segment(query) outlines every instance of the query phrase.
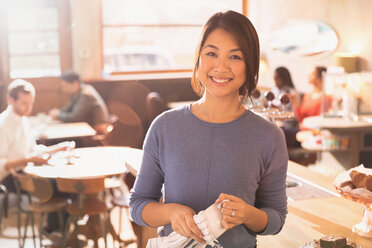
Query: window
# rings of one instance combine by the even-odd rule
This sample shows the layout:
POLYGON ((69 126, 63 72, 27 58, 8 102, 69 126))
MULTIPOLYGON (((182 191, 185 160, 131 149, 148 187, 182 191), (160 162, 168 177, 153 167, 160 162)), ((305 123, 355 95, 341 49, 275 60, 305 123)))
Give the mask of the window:
POLYGON ((153 0, 102 0, 102 29, 104 66, 103 71, 106 74, 118 72, 153 71, 192 70, 194 50, 201 31, 202 26, 209 17, 216 12, 231 9, 242 13, 243 5, 244 1, 240 0, 189 0, 185 1, 163 0, 151 1, 153 0))
MULTIPOLYGON (((9 78, 16 78, 54 77, 60 75, 61 71, 62 59, 60 54, 62 54, 61 47, 65 47, 60 42, 60 28, 65 25, 60 23, 61 9, 66 6, 67 1, 49 0, 12 0, 5 3, 2 7, 5 14, 5 18, 7 30, 2 32, 3 37, 7 37, 7 61, 9 65, 9 78)), ((64 37, 65 42, 70 42, 69 37, 64 37)), ((64 53, 71 57, 71 50, 64 53)))

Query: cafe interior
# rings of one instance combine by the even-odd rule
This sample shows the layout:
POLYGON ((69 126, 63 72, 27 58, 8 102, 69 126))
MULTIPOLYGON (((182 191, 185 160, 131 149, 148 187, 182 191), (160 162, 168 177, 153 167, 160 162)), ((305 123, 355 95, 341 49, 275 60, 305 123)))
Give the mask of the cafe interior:
POLYGON ((244 104, 246 108, 270 122, 282 127, 296 119, 296 113, 282 95, 273 95, 271 91, 275 86, 274 74, 277 67, 285 67, 290 73, 299 100, 314 89, 308 78, 316 66, 326 67, 327 71, 322 73, 321 110, 317 115, 304 117, 295 135, 296 145, 287 145, 289 159, 286 183, 288 213, 282 230, 277 235, 257 235, 257 247, 372 247, 372 45, 371 17, 372 0, 214 0, 162 1, 138 0, 13 0, 1 2, 0 14, 0 113, 6 110, 8 105, 7 87, 14 79, 22 79, 33 84, 36 93, 32 111, 28 118, 32 132, 38 144, 48 146, 63 145, 67 148, 48 157, 48 164, 26 163, 20 171, 11 171, 16 190, 12 192, 4 185, 0 185, 0 247, 145 247, 149 239, 157 237, 157 228, 139 226, 130 219, 129 197, 142 161, 142 148, 147 131, 156 117, 166 111, 183 107, 199 99, 190 83, 192 75, 195 48, 203 25, 214 13, 230 9, 246 15, 256 28, 260 43, 260 60, 257 90, 244 104), (52 109, 60 109, 69 103, 71 96, 62 90, 60 75, 71 70, 77 73, 85 84, 92 86, 102 98, 108 109, 109 119, 104 125, 93 126, 85 121, 69 122, 54 120, 49 114, 52 109), (351 174, 365 177, 365 186, 357 187, 351 174), (47 230, 50 218, 57 219, 60 228, 52 231, 47 230), (345 245, 325 246, 329 239, 340 240, 345 245), (326 101, 327 96, 331 96, 331 102, 326 101))

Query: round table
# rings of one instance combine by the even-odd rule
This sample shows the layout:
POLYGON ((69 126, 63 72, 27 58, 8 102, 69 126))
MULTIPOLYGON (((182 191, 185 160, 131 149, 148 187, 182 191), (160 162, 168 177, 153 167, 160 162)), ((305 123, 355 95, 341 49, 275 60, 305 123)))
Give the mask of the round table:
POLYGON ((27 165, 24 169, 25 173, 45 178, 80 178, 103 177, 121 174, 126 171, 125 163, 130 164, 137 167, 141 164, 143 151, 139 149, 124 147, 89 147, 87 148, 77 148, 70 152, 66 151, 57 153, 49 159, 49 165, 27 165))
MULTIPOLYGON (((142 150, 126 147, 89 147, 87 148, 78 148, 71 151, 58 152, 50 158, 48 165, 28 165, 24 168, 24 172, 34 176, 53 179, 59 178, 80 179, 82 180, 90 178, 105 177, 122 174, 127 170, 125 165, 131 165, 135 167, 139 167, 142 160, 142 150)), ((87 235, 98 235, 94 227, 99 224, 98 215, 89 219, 83 230, 87 235)), ((111 188, 120 186, 120 182, 117 180, 113 180, 110 178, 105 178, 105 188, 111 188)), ((113 236, 115 240, 121 240, 120 235, 115 230, 110 220, 107 224, 108 231, 113 236)), ((97 195, 89 195, 89 197, 97 197, 97 195)))

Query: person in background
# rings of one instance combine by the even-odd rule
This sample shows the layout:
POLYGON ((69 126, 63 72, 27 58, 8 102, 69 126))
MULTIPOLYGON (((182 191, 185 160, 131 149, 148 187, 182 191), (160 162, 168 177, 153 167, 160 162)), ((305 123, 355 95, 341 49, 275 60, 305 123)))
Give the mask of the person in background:
MULTIPOLYGON (((298 96, 293 83, 291 75, 288 69, 284 67, 277 67, 274 73, 274 78, 275 86, 271 90, 275 97, 273 101, 274 106, 284 110, 292 112, 293 108, 292 101, 284 106, 281 102, 281 97, 285 94, 287 94, 289 98, 298 98, 298 96)), ((281 121, 277 121, 277 124, 281 127, 284 132, 287 145, 287 147, 300 147, 300 143, 296 139, 296 134, 299 130, 298 120, 294 117, 293 119, 289 120, 281 121)))
MULTIPOLYGON (((280 101, 280 97, 284 94, 288 94, 288 96, 297 94, 290 73, 288 69, 284 67, 277 67, 274 73, 274 77, 275 87, 272 88, 271 91, 274 94, 275 98, 273 101, 273 105, 279 107, 282 105, 280 101)), ((293 111, 292 104, 293 103, 290 103, 285 106, 285 110, 289 111, 293 111)))
MULTIPOLYGON (((309 76, 308 82, 313 86, 312 92, 304 94, 301 104, 296 97, 292 96, 291 99, 295 115, 300 124, 300 129, 303 129, 301 125, 304 118, 311 116, 316 116, 321 115, 322 111, 322 85, 323 87, 322 80, 322 74, 327 71, 326 67, 320 66, 316 66, 312 72, 309 76)), ((325 96, 325 107, 330 106, 333 99, 329 96, 325 96)))
POLYGON ((68 143, 61 143, 53 146, 47 147, 41 145, 37 145, 27 117, 32 111, 35 95, 35 90, 32 84, 22 79, 16 79, 9 84, 8 89, 8 106, 6 110, 0 114, 0 182, 6 186, 10 192, 15 192, 13 181, 10 175, 10 170, 16 170, 25 166, 28 162, 32 162, 36 164, 47 164, 50 154, 54 153, 61 150, 66 150, 68 146, 68 143))
POLYGON ((59 120, 63 122, 87 122, 94 128, 98 127, 100 124, 109 123, 109 116, 107 108, 105 103, 101 97, 98 93, 93 87, 82 82, 79 75, 76 72, 69 71, 61 75, 61 84, 63 92, 70 94, 72 94, 72 98, 67 106, 61 109, 52 109, 48 114, 54 119, 59 120))
POLYGON ((158 234, 166 237, 174 231, 187 238, 191 238, 200 243, 204 243, 203 235, 193 220, 195 214, 215 203, 221 203, 222 225, 228 230, 218 238, 219 245, 231 248, 256 247, 256 235, 277 234, 282 229, 287 213, 287 200, 285 183, 288 159, 284 135, 276 125, 267 121, 244 108, 245 99, 251 95, 257 85, 259 65, 259 40, 255 29, 247 17, 234 11, 218 12, 210 18, 205 25, 197 48, 192 80, 193 90, 202 97, 197 101, 182 108, 169 110, 163 113, 152 123, 145 140, 142 164, 130 197, 131 217, 137 224, 155 227, 165 226, 158 234), (160 201, 164 187, 163 201, 160 201))

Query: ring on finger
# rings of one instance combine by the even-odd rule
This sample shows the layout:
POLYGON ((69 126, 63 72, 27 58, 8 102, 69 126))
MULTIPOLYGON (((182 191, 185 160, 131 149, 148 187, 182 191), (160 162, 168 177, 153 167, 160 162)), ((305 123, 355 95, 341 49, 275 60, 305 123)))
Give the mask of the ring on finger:
POLYGON ((233 218, 235 215, 235 211, 233 209, 231 215, 233 218))

